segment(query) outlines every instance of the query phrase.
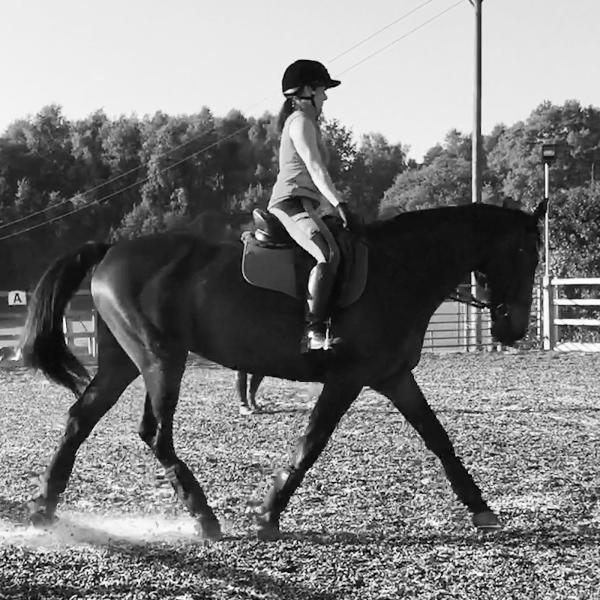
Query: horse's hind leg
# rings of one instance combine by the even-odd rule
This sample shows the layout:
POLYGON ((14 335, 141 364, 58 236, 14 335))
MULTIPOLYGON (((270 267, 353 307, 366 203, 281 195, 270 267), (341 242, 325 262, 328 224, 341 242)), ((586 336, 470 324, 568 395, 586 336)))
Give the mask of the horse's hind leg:
POLYGON ((142 421, 139 428, 140 437, 149 445, 164 468, 167 476, 177 495, 187 509, 198 521, 202 535, 209 539, 217 539, 221 537, 220 525, 206 498, 200 485, 188 467, 176 454, 173 443, 173 419, 178 400, 181 380, 185 366, 187 352, 174 352, 167 358, 160 359, 155 357, 148 367, 143 368, 143 374, 148 394, 147 394, 142 421))
POLYGON ((140 373, 99 319, 98 335, 99 339, 99 348, 98 371, 81 396, 69 409, 68 418, 63 436, 45 472, 41 477, 38 495, 29 502, 30 519, 33 524, 42 525, 53 520, 60 494, 66 489, 75 461, 77 450, 89 435, 96 424, 117 401, 125 389, 140 373))
POLYGON ((362 389, 362 385, 354 384, 334 384, 328 383, 324 387, 310 415, 309 422, 304 434, 298 441, 291 465, 276 472, 274 476, 272 486, 265 498, 257 516, 258 530, 258 536, 263 539, 276 539, 279 535, 279 523, 280 515, 286 507, 292 495, 301 483, 307 471, 314 463, 322 452, 341 418, 362 389))
POLYGON ((445 430, 428 404, 412 374, 408 372, 394 377, 374 389, 389 398, 396 407, 416 430, 420 435, 428 448, 440 459, 451 485, 458 498, 473 514, 473 522, 479 529, 496 529, 500 527, 499 520, 483 499, 480 490, 456 453, 445 430))

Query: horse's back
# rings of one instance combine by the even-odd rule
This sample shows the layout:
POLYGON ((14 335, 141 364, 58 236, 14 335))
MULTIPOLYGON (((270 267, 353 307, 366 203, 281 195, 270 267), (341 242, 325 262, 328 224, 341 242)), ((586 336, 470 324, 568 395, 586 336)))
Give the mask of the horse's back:
POLYGON ((109 250, 92 275, 91 284, 92 297, 100 315, 110 321, 109 313, 119 312, 135 323, 137 312, 150 319, 156 327, 166 331, 177 325, 177 330, 182 329, 181 320, 190 315, 192 291, 198 282, 206 279, 203 273, 223 255, 230 261, 235 261, 236 248, 232 245, 210 243, 190 234, 155 234, 117 243, 109 250))

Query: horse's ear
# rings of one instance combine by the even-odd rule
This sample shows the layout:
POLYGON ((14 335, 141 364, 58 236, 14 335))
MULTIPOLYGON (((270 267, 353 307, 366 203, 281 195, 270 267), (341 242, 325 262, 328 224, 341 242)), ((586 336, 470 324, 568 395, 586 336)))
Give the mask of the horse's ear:
POLYGON ((548 204, 548 199, 544 199, 538 204, 533 213, 533 216, 537 219, 535 220, 540 221, 545 215, 547 210, 548 204))

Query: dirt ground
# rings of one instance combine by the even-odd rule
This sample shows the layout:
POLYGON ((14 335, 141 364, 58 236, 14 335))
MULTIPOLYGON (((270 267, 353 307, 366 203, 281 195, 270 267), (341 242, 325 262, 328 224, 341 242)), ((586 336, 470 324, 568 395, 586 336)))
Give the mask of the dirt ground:
POLYGON ((497 534, 482 535, 473 530, 467 510, 456 501, 437 460, 387 400, 366 389, 343 420, 322 457, 307 476, 282 519, 283 540, 268 543, 257 541, 248 500, 262 497, 274 469, 285 464, 294 440, 304 429, 318 386, 266 378, 258 395, 264 412, 246 418, 238 415, 234 372, 191 363, 185 376, 176 423, 176 448, 199 478, 227 534, 222 541, 206 545, 194 535, 193 524, 176 500, 158 464, 136 435, 144 396, 141 382, 135 382, 81 448, 72 480, 59 507, 60 522, 49 532, 27 527, 24 505, 35 490, 37 477, 45 468, 61 434, 71 397, 68 392, 20 369, 0 370, 0 598, 231 599, 488 599, 600 599, 600 393, 598 382, 600 355, 529 353, 425 355, 414 373, 468 468, 506 527, 497 534))

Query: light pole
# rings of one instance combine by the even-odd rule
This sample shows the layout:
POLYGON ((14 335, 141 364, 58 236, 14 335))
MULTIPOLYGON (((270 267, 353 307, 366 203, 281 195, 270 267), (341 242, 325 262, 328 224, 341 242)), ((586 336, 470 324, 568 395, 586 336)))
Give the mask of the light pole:
POLYGON ((543 350, 551 350, 554 345, 553 326, 552 322, 554 309, 552 305, 553 297, 553 292, 550 279, 550 272, 549 265, 550 261, 549 240, 550 235, 549 230, 549 196, 550 174, 550 165, 556 158, 556 143, 544 143, 542 146, 542 161, 544 165, 544 199, 547 203, 544 222, 544 262, 545 262, 543 282, 543 350))
MULTIPOLYGON (((544 198, 547 204, 549 201, 549 169, 550 165, 556 158, 556 143, 544 143, 542 146, 542 159, 544 166, 544 198)), ((549 207, 547 207, 545 215, 544 228, 544 243, 545 277, 549 277, 549 207)))

